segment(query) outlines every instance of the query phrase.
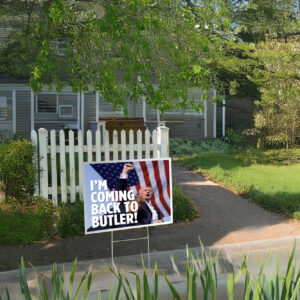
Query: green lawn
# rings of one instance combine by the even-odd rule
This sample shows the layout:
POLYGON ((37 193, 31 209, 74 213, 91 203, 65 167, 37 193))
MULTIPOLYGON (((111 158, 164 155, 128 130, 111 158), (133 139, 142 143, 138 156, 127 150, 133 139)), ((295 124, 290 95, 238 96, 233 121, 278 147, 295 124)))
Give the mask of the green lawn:
POLYGON ((270 210, 286 213, 291 216, 294 214, 294 217, 300 214, 300 150, 285 151, 283 150, 277 150, 261 152, 256 150, 250 150, 235 154, 226 154, 204 153, 176 158, 173 160, 190 169, 198 171, 208 176, 213 180, 233 189, 247 198, 270 210))
POLYGON ((37 205, 29 206, 17 207, 13 205, 0 204, 0 246, 17 245, 29 244, 36 241, 49 239, 53 236, 54 232, 53 226, 54 222, 53 206, 43 199, 42 202, 35 204, 37 205))

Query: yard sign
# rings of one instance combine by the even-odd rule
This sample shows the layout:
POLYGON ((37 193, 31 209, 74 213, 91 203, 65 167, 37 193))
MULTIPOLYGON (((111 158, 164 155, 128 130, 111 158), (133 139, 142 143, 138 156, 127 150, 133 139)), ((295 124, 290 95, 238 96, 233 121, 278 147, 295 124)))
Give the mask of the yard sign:
POLYGON ((85 223, 85 233, 89 234, 101 232, 160 225, 169 224, 173 223, 172 206, 172 194, 171 163, 171 159, 148 159, 146 160, 132 160, 112 162, 90 163, 84 163, 84 189, 85 223))

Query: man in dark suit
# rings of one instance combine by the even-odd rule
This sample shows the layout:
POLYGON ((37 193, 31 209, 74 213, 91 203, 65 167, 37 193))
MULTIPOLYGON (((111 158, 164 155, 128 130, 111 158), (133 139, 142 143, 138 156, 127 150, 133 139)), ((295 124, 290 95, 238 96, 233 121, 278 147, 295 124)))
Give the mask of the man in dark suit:
MULTIPOLYGON (((156 210, 155 209, 151 203, 151 199, 153 195, 153 191, 151 187, 143 187, 145 188, 141 188, 138 192, 137 197, 141 198, 144 202, 139 209, 137 215, 138 224, 142 225, 140 224, 162 223, 163 221, 161 214, 156 210)), ((118 189, 121 190, 126 190, 127 184, 128 173, 135 168, 132 164, 124 164, 123 170, 121 175, 120 176, 118 189)))

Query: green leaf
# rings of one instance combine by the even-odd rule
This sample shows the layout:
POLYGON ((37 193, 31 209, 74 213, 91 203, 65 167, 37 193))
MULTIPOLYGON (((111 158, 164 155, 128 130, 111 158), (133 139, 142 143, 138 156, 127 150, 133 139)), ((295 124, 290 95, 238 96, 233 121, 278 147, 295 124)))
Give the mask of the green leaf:
POLYGON ((77 264, 77 258, 75 258, 70 276, 68 287, 68 293, 70 299, 72 297, 72 293, 74 280, 77 264))
POLYGON ((111 286, 109 296, 109 300, 113 300, 114 291, 114 287, 112 283, 111 286))
POLYGON ((21 291, 25 298, 25 300, 32 300, 32 298, 29 289, 27 281, 26 272, 24 261, 24 259, 25 258, 21 257, 21 263, 19 267, 19 268, 20 283, 21 291))
POLYGON ((180 296, 172 284, 167 277, 165 273, 163 273, 163 275, 172 293, 175 300, 180 300, 180 296))
POLYGON ((155 263, 154 272, 154 295, 153 300, 157 300, 158 298, 158 276, 157 263, 155 263))

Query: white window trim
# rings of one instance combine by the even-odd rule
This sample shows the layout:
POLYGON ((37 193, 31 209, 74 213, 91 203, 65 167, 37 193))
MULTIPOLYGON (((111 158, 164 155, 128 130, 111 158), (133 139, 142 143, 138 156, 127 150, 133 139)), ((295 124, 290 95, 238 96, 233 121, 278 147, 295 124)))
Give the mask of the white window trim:
POLYGON ((1 96, 0 98, 0 102, 1 101, 5 102, 6 105, 2 107, 6 107, 6 116, 4 117, 0 117, 0 120, 3 121, 7 120, 8 110, 8 104, 7 97, 5 96, 1 96))
POLYGON ((36 102, 35 108, 36 114, 57 114, 58 112, 58 93, 56 92, 43 92, 39 93, 36 93, 35 97, 36 99, 35 104, 36 102), (38 109, 38 96, 39 94, 43 94, 43 95, 47 94, 49 95, 53 94, 56 95, 56 112, 39 112, 38 109))
POLYGON ((59 117, 64 118, 72 118, 73 116, 73 105, 59 105, 59 117), (71 108, 72 112, 72 113, 67 115, 61 114, 61 108, 71 108))

